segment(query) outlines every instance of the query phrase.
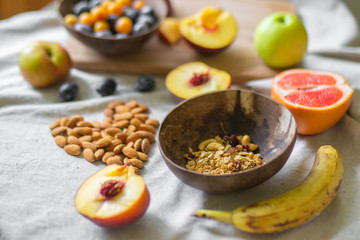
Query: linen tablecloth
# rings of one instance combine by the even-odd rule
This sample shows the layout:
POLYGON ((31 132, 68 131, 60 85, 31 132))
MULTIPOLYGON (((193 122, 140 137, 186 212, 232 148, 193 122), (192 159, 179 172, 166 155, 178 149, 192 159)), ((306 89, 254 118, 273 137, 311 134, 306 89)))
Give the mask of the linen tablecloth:
MULTIPOLYGON (((148 239, 295 239, 339 239, 343 240, 360 238, 360 191, 360 146, 360 93, 360 36, 359 32, 360 2, 356 0, 330 0, 324 1, 292 0, 309 34, 309 49, 300 67, 336 72, 345 76, 355 90, 353 102, 348 112, 335 126, 320 134, 312 136, 298 136, 293 152, 284 167, 272 178, 256 187, 230 194, 208 194, 186 185, 179 180, 168 170, 159 153, 157 143, 152 146, 150 158, 142 172, 151 195, 151 202, 147 213, 136 223, 122 228, 110 230, 99 227, 80 215, 74 207, 74 198, 78 188, 84 180, 96 171, 104 167, 104 164, 92 164, 80 157, 74 157, 67 154, 55 144, 48 127, 51 122, 57 118, 74 114, 81 114, 88 121, 102 121, 104 117, 102 110, 111 100, 120 99, 125 101, 134 99, 147 105, 151 108, 150 116, 161 121, 176 103, 165 87, 163 78, 157 77, 155 91, 141 95, 132 88, 138 76, 121 74, 91 73, 73 69, 69 80, 79 84, 80 92, 77 101, 62 103, 57 100, 57 86, 46 89, 35 89, 24 81, 17 64, 20 51, 29 43, 38 40, 54 41, 65 45, 69 36, 59 24, 54 8, 21 14, 0 22, 0 239, 148 239), (312 165, 317 149, 326 143, 334 146, 340 153, 344 162, 344 177, 337 196, 328 208, 312 221, 294 229, 275 235, 254 235, 241 232, 230 225, 209 220, 197 219, 189 215, 200 208, 231 210, 243 205, 270 198, 289 190, 300 184, 307 175, 312 165), (94 88, 105 77, 112 77, 119 83, 115 95, 100 98, 94 88)), ((247 87, 269 96, 271 78, 248 82, 247 87)))

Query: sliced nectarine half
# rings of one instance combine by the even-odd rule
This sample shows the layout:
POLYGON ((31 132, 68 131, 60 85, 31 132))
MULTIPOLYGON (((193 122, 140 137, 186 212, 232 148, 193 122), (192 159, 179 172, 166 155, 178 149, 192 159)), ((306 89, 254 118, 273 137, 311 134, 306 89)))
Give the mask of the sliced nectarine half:
POLYGON ((230 88, 231 84, 231 78, 230 74, 224 71, 211 67, 206 64, 202 62, 191 62, 179 66, 167 74, 165 82, 166 86, 171 93, 176 97, 181 100, 190 98, 200 94, 218 90, 224 90, 230 88))
POLYGON ((150 200, 150 195, 144 180, 141 176, 136 175, 132 166, 122 166, 115 164, 111 164, 100 170, 88 178, 84 182, 80 187, 75 198, 75 207, 81 214, 100 226, 112 228, 124 226, 134 222, 144 215, 148 207, 150 200))
POLYGON ((229 46, 235 39, 237 35, 237 23, 235 19, 232 14, 228 11, 219 8, 213 7, 207 7, 202 10, 194 15, 182 18, 179 23, 179 27, 180 33, 185 39, 189 44, 201 53, 209 54, 213 53, 217 53, 229 46))

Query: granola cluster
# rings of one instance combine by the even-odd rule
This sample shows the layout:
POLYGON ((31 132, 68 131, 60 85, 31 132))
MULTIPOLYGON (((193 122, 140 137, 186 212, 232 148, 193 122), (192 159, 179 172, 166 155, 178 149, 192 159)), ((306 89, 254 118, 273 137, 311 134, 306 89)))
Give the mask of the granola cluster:
POLYGON ((248 135, 240 136, 231 135, 230 137, 226 136, 222 138, 218 136, 206 140, 200 143, 198 147, 198 151, 194 151, 191 147, 188 153, 184 155, 187 161, 186 168, 193 171, 204 174, 229 174, 256 167, 263 164, 262 157, 259 153, 254 154, 254 151, 259 147, 253 143, 248 135))

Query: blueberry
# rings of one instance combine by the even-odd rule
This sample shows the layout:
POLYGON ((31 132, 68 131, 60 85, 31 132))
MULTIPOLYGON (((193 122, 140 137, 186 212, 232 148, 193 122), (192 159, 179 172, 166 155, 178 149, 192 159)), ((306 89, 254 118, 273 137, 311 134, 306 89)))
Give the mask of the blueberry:
POLYGON ((116 83, 113 79, 109 78, 107 78, 105 79, 99 83, 97 87, 96 86, 96 91, 102 96, 106 96, 110 95, 114 93, 116 88, 116 83))
POLYGON ((155 19, 155 13, 153 7, 149 5, 146 5, 142 7, 140 11, 140 14, 144 15, 148 15, 154 17, 155 19))
POLYGON ((115 14, 112 14, 108 16, 107 21, 109 25, 111 31, 114 35, 116 33, 115 28, 115 24, 116 20, 120 17, 119 16, 115 14))
POLYGON ((78 2, 74 5, 74 6, 73 10, 74 14, 78 16, 79 15, 84 12, 89 12, 90 10, 90 9, 89 5, 87 1, 80 1, 78 2))
POLYGON ((155 78, 151 75, 141 75, 137 80, 134 87, 136 91, 142 92, 146 92, 151 91, 155 88, 155 78))
POLYGON ((118 39, 124 39, 130 36, 127 34, 119 33, 115 35, 115 38, 118 39))
POLYGON ((151 28, 146 24, 148 23, 142 22, 138 22, 133 26, 132 33, 134 35, 141 34, 148 31, 151 28))
POLYGON ((91 26, 90 26, 86 24, 80 23, 76 23, 74 26, 74 30, 82 33, 91 34, 93 33, 91 26))
POLYGON ((67 101, 71 101, 75 99, 76 98, 78 94, 79 88, 77 84, 72 82, 65 82, 59 87, 58 92, 58 99, 63 102, 67 101))
POLYGON ((147 15, 140 15, 137 20, 137 23, 144 23, 150 27, 156 22, 156 19, 154 17, 147 15))
POLYGON ((139 15, 139 11, 135 9, 128 7, 127 7, 123 9, 123 16, 125 16, 131 19, 134 24, 136 22, 139 15))
POLYGON ((97 37, 101 38, 104 37, 112 37, 113 35, 111 31, 109 30, 100 30, 102 31, 98 31, 94 33, 94 36, 97 37))
POLYGON ((89 7, 92 8, 101 4, 102 0, 90 0, 89 3, 89 7))

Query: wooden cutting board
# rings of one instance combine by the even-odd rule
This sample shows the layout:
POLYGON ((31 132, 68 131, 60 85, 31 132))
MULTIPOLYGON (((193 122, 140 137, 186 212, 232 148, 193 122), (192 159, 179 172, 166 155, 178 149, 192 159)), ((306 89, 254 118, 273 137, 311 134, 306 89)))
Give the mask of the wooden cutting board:
POLYGON ((267 15, 273 12, 280 11, 288 11, 296 13, 293 5, 287 1, 282 0, 191 0, 171 0, 175 17, 189 16, 207 6, 217 6, 231 11, 238 22, 239 31, 236 39, 229 48, 220 54, 208 57, 202 56, 197 53, 182 40, 177 45, 169 46, 161 42, 156 35, 139 51, 131 55, 119 56, 105 56, 100 54, 84 45, 71 36, 67 44, 67 48, 74 62, 76 68, 88 71, 111 72, 139 74, 144 74, 144 73, 164 76, 171 70, 181 64, 193 61, 202 61, 213 67, 228 71, 232 76, 234 83, 242 83, 251 80, 272 77, 280 70, 272 69, 266 66, 259 57, 256 52, 253 43, 253 36, 254 30, 258 23, 267 15))

